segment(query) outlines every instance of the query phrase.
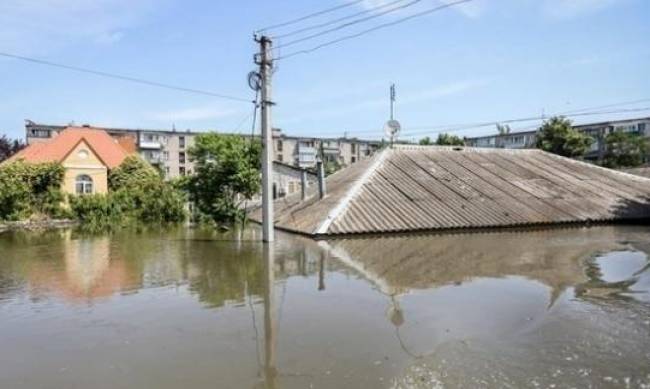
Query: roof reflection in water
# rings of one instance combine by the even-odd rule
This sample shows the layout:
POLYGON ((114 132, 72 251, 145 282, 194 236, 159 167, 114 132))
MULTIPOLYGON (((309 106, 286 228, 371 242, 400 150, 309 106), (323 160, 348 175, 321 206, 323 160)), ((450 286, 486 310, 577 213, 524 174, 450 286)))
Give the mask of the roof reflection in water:
POLYGON ((468 282, 478 278, 499 278, 507 276, 520 276, 543 283, 552 290, 551 302, 568 287, 577 285, 587 280, 584 270, 584 260, 598 253, 623 249, 626 245, 623 239, 629 239, 629 235, 620 236, 620 230, 613 227, 601 227, 594 229, 587 228, 553 229, 520 232, 510 231, 504 232, 383 237, 337 240, 320 243, 330 247, 333 255, 358 271, 375 284, 384 293, 390 295, 402 294, 414 289, 425 289, 468 282))

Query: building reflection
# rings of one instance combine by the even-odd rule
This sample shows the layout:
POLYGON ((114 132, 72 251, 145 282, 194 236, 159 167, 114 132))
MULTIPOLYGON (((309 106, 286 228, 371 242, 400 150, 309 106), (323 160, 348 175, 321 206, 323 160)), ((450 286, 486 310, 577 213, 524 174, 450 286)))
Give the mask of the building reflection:
POLYGON ((27 268, 27 275, 32 295, 37 296, 43 293, 53 293, 70 302, 91 302, 96 299, 110 296, 117 292, 136 287, 140 284, 140 274, 139 269, 135 269, 117 253, 112 250, 110 237, 104 236, 88 239, 73 239, 71 231, 62 232, 60 244, 60 251, 61 259, 53 261, 30 261, 27 268))

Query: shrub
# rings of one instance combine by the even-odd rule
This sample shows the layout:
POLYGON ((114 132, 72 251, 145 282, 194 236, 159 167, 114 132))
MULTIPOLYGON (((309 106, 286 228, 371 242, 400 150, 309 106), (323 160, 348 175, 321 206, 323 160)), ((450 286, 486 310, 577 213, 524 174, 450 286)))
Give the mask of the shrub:
POLYGON ((109 174, 109 188, 110 192, 106 195, 82 196, 71 196, 71 209, 76 218, 87 228, 93 230, 116 227, 137 222, 150 223, 170 223, 183 221, 185 217, 184 205, 186 201, 182 192, 170 183, 166 183, 152 166, 137 156, 131 156, 126 158, 120 166, 112 170, 109 174))
POLYGON ((61 206, 63 198, 60 189, 64 175, 64 169, 59 163, 28 164, 22 161, 17 161, 0 167, 0 219, 13 220, 26 218, 35 213, 40 213, 50 216, 55 216, 62 212, 61 206))
POLYGON ((92 195, 74 196, 70 196, 69 200, 70 208, 73 217, 81 223, 84 228, 91 230, 96 230, 120 227, 125 224, 125 213, 119 197, 111 194, 107 195, 103 194, 90 194, 92 195))

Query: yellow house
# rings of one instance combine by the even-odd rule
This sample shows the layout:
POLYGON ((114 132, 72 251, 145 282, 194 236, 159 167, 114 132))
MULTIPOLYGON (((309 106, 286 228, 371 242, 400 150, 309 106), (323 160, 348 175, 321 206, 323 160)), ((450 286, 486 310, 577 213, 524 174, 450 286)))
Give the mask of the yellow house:
POLYGON ((29 163, 60 162, 65 170, 64 181, 62 185, 62 191, 71 194, 79 194, 106 193, 108 189, 108 171, 120 165, 129 154, 119 143, 103 130, 81 127, 68 127, 56 137, 47 142, 32 144, 10 158, 6 163, 22 160, 29 163))

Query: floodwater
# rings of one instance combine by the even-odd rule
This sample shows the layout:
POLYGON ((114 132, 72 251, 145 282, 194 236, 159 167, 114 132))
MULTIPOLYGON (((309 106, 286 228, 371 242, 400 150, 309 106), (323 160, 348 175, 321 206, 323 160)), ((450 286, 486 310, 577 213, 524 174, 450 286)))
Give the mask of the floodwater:
POLYGON ((17 233, 0 235, 0 388, 452 388, 590 388, 650 388, 650 227, 609 226, 535 231, 389 237, 319 241, 278 233, 278 242, 267 248, 259 243, 260 231, 255 228, 229 233, 180 229, 161 231, 124 232, 102 236, 87 236, 64 230, 45 234, 17 233))

